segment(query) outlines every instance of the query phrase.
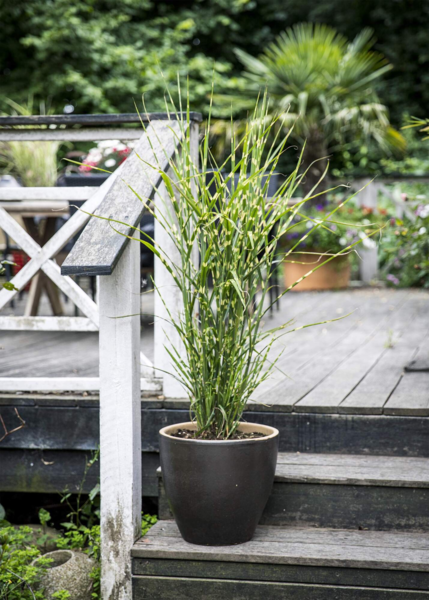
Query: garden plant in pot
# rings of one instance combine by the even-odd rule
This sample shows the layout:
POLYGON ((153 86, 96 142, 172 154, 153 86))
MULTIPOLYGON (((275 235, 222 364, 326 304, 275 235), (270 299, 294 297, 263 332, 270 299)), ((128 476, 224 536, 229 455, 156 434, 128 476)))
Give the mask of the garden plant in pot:
POLYGON ((383 215, 377 211, 359 206, 351 199, 346 204, 333 198, 328 205, 321 204, 305 207, 298 211, 294 219, 294 224, 284 236, 280 243, 286 250, 284 265, 284 282, 286 289, 300 279, 293 291, 328 290, 337 290, 347 288, 350 282, 352 266, 356 266, 359 259, 357 253, 343 250, 362 241, 363 248, 372 248, 376 246, 375 241, 369 237, 381 226, 383 215), (321 267, 303 279, 310 269, 317 265, 321 267), (289 251, 294 247, 294 260, 289 259, 289 251), (305 232, 312 231, 311 235, 305 237, 305 232), (332 260, 326 263, 325 259, 330 256, 332 260))
MULTIPOLYGON (((181 294, 183 308, 173 316, 165 299, 164 304, 170 321, 179 335, 181 347, 167 347, 175 372, 190 400, 190 421, 166 427, 160 430, 161 467, 168 499, 181 534, 186 541, 201 545, 227 545, 243 543, 251 539, 271 491, 275 472, 279 433, 274 427, 245 422, 242 415, 256 387, 269 376, 276 364, 270 354, 274 338, 296 330, 290 322, 270 330, 263 326, 269 310, 268 276, 275 267, 278 240, 294 226, 294 219, 307 198, 294 206, 289 202, 306 173, 298 174, 299 166, 287 177, 274 195, 268 199, 269 182, 286 147, 287 137, 282 137, 278 120, 268 117, 266 96, 257 105, 243 136, 238 141, 232 131, 231 153, 223 165, 214 165, 209 149, 210 117, 200 143, 200 165, 196 161, 190 134, 189 105, 184 119, 181 112, 176 113, 182 135, 177 141, 178 150, 167 171, 152 165, 159 173, 169 198, 162 208, 161 197, 156 196, 157 209, 154 215, 176 246, 180 260, 173 262, 163 249, 145 234, 127 236, 151 249, 169 272, 181 294)), ((303 240, 324 223, 323 219, 302 235, 303 240)), ((339 254, 350 251, 352 245, 341 250, 339 254)), ((329 255, 322 264, 335 258, 329 255)), ((281 293, 287 293, 295 283, 281 293)))

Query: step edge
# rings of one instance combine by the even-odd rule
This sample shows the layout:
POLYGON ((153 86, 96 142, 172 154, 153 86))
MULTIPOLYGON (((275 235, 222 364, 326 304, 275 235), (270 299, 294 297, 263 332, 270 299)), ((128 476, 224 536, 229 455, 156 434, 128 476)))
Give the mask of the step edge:
POLYGON ((407 488, 420 489, 429 489, 429 481, 412 481, 373 479, 343 478, 336 477, 330 478, 306 476, 305 477, 293 476, 275 475, 274 483, 294 483, 307 484, 330 485, 346 485, 376 487, 407 488))
POLYGON ((354 569, 366 569, 392 571, 400 571, 429 572, 429 563, 392 561, 393 562, 372 561, 343 559, 309 558, 289 557, 274 555, 254 555, 251 560, 241 555, 226 555, 221 558, 217 555, 204 554, 204 550, 198 551, 175 551, 167 549, 163 550, 137 547, 133 546, 131 549, 131 557, 135 559, 148 559, 195 560, 209 562, 234 562, 254 564, 265 564, 290 565, 314 567, 327 567, 354 569))

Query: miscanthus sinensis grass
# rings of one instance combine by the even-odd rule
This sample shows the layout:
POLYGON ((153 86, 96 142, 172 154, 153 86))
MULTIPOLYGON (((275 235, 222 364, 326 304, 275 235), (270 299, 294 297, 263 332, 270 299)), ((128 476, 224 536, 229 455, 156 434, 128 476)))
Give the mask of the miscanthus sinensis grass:
MULTIPOLYGON (((231 126, 231 153, 222 165, 215 164, 209 146, 211 121, 209 117, 199 143, 199 162, 192 149, 189 101, 183 113, 181 104, 173 116, 180 124, 176 155, 170 162, 167 173, 156 164, 148 165, 158 171, 167 192, 168 201, 163 207, 160 194, 156 195, 157 210, 152 212, 173 242, 181 258, 175 264, 157 242, 141 232, 141 240, 133 234, 128 237, 138 240, 154 252, 174 279, 181 293, 184 307, 177 316, 169 308, 167 296, 164 303, 169 319, 179 334, 184 349, 168 348, 177 377, 189 395, 192 417, 197 423, 199 437, 209 433, 219 439, 227 439, 235 432, 247 403, 258 385, 270 376, 279 357, 269 358, 273 342, 277 337, 296 330, 290 322, 270 330, 261 328, 270 305, 268 282, 270 273, 278 266, 276 249, 279 239, 296 226, 296 217, 312 220, 301 211, 306 202, 317 196, 317 189, 299 202, 291 202, 297 194, 305 172, 300 173, 300 158, 295 169, 283 181, 273 196, 268 197, 270 179, 275 173, 288 141, 280 119, 268 117, 268 100, 265 95, 257 104, 243 135, 238 140, 231 126)), ((289 260, 299 244, 330 219, 330 224, 335 223, 335 212, 345 203, 341 203, 298 238, 283 260, 289 260)), ((316 263, 306 276, 337 256, 352 251, 353 243, 337 253, 325 254, 323 262, 316 263)), ((289 292, 300 280, 279 295, 289 292)), ((164 290, 158 290, 162 299, 164 290)))

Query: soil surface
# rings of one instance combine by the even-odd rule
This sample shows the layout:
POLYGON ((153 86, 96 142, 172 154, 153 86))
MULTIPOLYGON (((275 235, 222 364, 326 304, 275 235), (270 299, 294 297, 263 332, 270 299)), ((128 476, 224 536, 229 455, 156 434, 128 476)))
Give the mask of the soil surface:
POLYGON ((183 429, 179 429, 173 433, 169 434, 173 437, 184 439, 192 439, 220 441, 242 440, 249 439, 254 439, 266 437, 265 434, 258 432, 243 432, 239 430, 237 431, 231 436, 226 440, 222 438, 217 438, 213 433, 209 432, 205 432, 201 435, 197 436, 195 430, 183 429))

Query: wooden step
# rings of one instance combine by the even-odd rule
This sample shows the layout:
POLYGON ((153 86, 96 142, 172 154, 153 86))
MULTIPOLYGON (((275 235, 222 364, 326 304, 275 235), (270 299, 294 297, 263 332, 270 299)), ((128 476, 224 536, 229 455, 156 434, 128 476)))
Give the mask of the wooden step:
MULTIPOLYGON (((279 453, 274 486, 260 523, 268 525, 354 529, 417 531, 429 531, 429 459, 414 458, 324 454, 279 453)), ((168 506, 163 485, 160 479, 159 498, 159 513, 161 519, 171 519, 172 515, 168 506)))
MULTIPOLYGON (((422 416, 418 410, 409 410, 407 415, 365 414, 329 414, 310 412, 287 412, 280 406, 266 408, 250 404, 243 416, 244 420, 276 427, 280 432, 280 452, 299 452, 326 453, 429 457, 429 416, 422 416)), ((142 426, 145 432, 142 441, 144 451, 158 451, 158 436, 160 428, 173 424, 183 422, 189 419, 189 403, 179 400, 157 400, 157 402, 146 403, 142 415, 142 426)))
POLYGON ((158 523, 132 548, 133 566, 133 600, 149 599, 154 600, 181 600, 230 598, 236 600, 278 600, 282 599, 301 600, 429 600, 429 536, 425 534, 269 527, 259 526, 252 541, 242 545, 222 547, 205 547, 189 544, 183 541, 174 522, 164 521, 158 523))

